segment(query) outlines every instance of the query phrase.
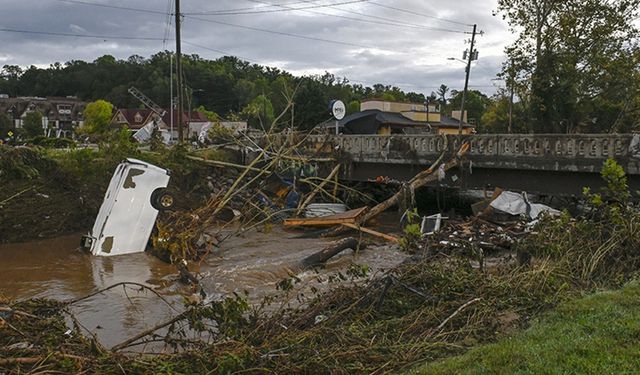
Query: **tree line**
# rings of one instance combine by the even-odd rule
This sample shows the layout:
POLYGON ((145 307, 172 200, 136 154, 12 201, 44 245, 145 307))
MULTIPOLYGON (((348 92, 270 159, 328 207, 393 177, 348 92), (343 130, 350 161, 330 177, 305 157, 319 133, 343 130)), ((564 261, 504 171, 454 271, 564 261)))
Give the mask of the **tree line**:
MULTIPOLYGON (((640 125, 640 52, 637 23, 640 0, 499 0, 496 15, 504 18, 518 38, 516 42, 506 48, 507 58, 499 75, 505 87, 492 96, 473 90, 468 93, 465 105, 470 119, 481 133, 593 133, 626 132, 637 130, 640 125)), ((203 108, 223 118, 248 120, 251 126, 258 127, 268 124, 285 108, 288 96, 295 92, 293 121, 287 115, 285 126, 307 129, 329 119, 328 102, 338 98, 347 104, 347 114, 358 111, 361 100, 373 98, 404 102, 439 103, 443 114, 460 108, 462 92, 443 85, 433 93, 406 92, 397 87, 379 84, 370 87, 352 83, 328 73, 316 76, 298 77, 279 69, 252 64, 236 57, 226 56, 212 61, 196 55, 183 56, 184 76, 186 84, 185 109, 203 108)), ((139 107, 140 103, 126 91, 131 86, 135 86, 163 107, 170 106, 170 72, 173 53, 164 51, 147 58, 135 55, 121 61, 107 54, 91 62, 74 60, 64 64, 56 63, 47 68, 4 66, 0 75, 0 93, 16 96, 60 96, 73 95, 87 101, 105 99, 117 107, 139 107)))
MULTIPOLYGON (((252 64, 235 57, 227 56, 214 60, 204 59, 197 55, 183 56, 183 70, 185 85, 184 110, 202 107, 224 118, 249 120, 251 125, 269 124, 286 106, 287 100, 286 95, 294 95, 294 127, 306 129, 329 119, 328 102, 333 99, 343 100, 348 107, 349 112, 358 112, 360 101, 370 98, 382 98, 396 101, 425 102, 425 94, 404 91, 397 87, 378 84, 368 87, 351 83, 345 78, 338 78, 328 73, 316 76, 297 77, 279 69, 252 64)), ((0 76, 0 92, 12 96, 65 96, 72 95, 86 101, 105 100, 120 108, 139 108, 141 103, 127 92, 130 86, 135 86, 161 106, 168 108, 170 104, 171 69, 173 53, 164 51, 150 57, 132 56, 127 59, 119 60, 107 54, 91 62, 75 60, 64 64, 56 63, 46 68, 31 67, 24 69, 17 66, 5 65, 0 76)))

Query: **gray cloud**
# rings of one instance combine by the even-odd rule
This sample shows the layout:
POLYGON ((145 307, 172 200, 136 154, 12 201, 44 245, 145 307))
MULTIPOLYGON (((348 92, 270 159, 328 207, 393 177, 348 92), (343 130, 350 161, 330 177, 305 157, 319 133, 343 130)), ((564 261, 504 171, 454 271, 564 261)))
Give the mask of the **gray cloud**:
MULTIPOLYGON (((497 0, 426 1, 422 0, 374 0, 380 4, 407 10, 415 14, 385 8, 364 2, 335 7, 266 13, 219 16, 186 14, 183 29, 183 52, 197 54, 206 58, 216 58, 224 54, 231 54, 258 63, 273 65, 296 74, 320 74, 327 71, 365 85, 380 83, 398 86, 405 90, 429 93, 442 83, 454 88, 461 88, 464 81, 464 64, 446 59, 450 57, 461 58, 470 27, 424 16, 429 15, 467 24, 477 23, 485 35, 478 37, 479 61, 473 65, 470 85, 491 95, 501 83, 493 80, 504 59, 503 49, 513 38, 502 18, 492 16, 497 0), (232 24, 275 31, 279 35, 223 24, 232 24), (292 37, 283 34, 300 34, 315 40, 292 37), (323 40, 341 41, 348 45, 332 43, 323 40)), ((148 57, 164 48, 174 50, 173 29, 169 29, 169 40, 162 40, 167 30, 167 15, 83 5, 56 0, 5 0, 0 28, 102 36, 97 38, 1 32, 0 64, 47 66, 52 63, 74 60, 92 60, 106 53, 122 59, 134 54, 148 57), (109 38, 116 36, 139 38, 155 38, 159 40, 128 40, 109 38)), ((256 10, 275 9, 249 1, 223 0, 214 2, 202 0, 183 0, 183 12, 190 13, 252 7, 256 10)), ((87 2, 165 12, 169 0, 82 0, 87 2)), ((318 0, 294 5, 299 7, 311 4, 328 4, 339 0, 318 0)))

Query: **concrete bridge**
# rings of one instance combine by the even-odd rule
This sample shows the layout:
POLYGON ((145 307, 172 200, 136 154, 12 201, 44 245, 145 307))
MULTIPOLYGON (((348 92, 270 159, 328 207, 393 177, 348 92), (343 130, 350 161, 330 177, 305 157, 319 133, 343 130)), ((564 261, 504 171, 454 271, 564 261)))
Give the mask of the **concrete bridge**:
POLYGON ((305 145, 306 153, 330 155, 343 162, 348 167, 343 170, 342 178, 354 180, 370 180, 380 176, 406 181, 435 161, 441 153, 457 151, 463 141, 469 141, 470 147, 462 167, 450 170, 440 184, 465 189, 481 189, 498 186, 503 188, 542 194, 567 195, 581 195, 584 186, 597 188, 603 185, 599 174, 605 159, 614 158, 626 171, 632 191, 640 190, 640 135, 628 134, 613 135, 609 134, 591 134, 569 135, 548 134, 528 135, 498 135, 441 136, 437 135, 340 135, 334 136, 318 135, 310 136, 305 145))

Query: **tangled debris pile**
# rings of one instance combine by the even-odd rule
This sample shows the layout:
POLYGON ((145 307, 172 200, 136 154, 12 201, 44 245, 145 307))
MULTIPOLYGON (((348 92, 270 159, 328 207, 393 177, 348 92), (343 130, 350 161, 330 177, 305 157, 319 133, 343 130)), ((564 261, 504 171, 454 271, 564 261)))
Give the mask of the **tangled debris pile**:
POLYGON ((285 306, 275 311, 266 309, 267 303, 296 298, 289 294, 296 277, 280 284, 281 294, 254 308, 249 306, 243 296, 191 304, 173 318, 110 349, 101 348, 99 344, 84 336, 81 327, 72 325, 71 331, 64 323, 64 304, 47 301, 32 301, 3 307, 0 323, 0 371, 25 372, 37 370, 84 371, 95 373, 134 372, 226 373, 241 371, 247 373, 274 373, 345 374, 399 371, 417 363, 459 353, 479 343, 493 340, 511 329, 525 326, 532 317, 566 299, 596 288, 619 286, 640 271, 640 214, 630 201, 625 179, 620 178, 615 162, 604 167, 618 177, 608 180, 611 193, 588 195, 592 210, 588 216, 572 218, 565 214, 558 217, 544 216, 530 233, 505 238, 499 229, 479 220, 451 225, 431 240, 437 243, 456 232, 492 243, 502 243, 501 247, 530 254, 532 258, 528 265, 505 262, 483 268, 473 267, 476 257, 447 248, 435 248, 428 254, 418 253, 408 262, 380 275, 366 276, 364 269, 351 269, 341 278, 357 280, 367 276, 367 280, 320 293, 308 302, 295 307, 285 306), (147 342, 162 340, 171 350, 171 354, 123 354, 122 350, 147 342))
POLYGON ((525 235, 525 223, 519 222, 505 227, 477 218, 473 218, 468 221, 460 221, 450 222, 441 230, 431 236, 427 236, 425 242, 427 251, 432 254, 439 253, 453 254, 462 253, 477 254, 481 251, 485 253, 493 252, 496 253, 500 252, 505 253, 512 251, 518 239, 525 235))

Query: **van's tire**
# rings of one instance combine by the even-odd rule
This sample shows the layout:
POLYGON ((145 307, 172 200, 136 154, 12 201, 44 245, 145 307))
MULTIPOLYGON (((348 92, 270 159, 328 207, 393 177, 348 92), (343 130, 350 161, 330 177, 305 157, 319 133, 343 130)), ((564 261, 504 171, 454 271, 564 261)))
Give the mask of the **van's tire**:
POLYGON ((175 196, 164 188, 158 188, 152 193, 150 201, 151 205, 157 210, 162 211, 172 210, 175 205, 175 196))

